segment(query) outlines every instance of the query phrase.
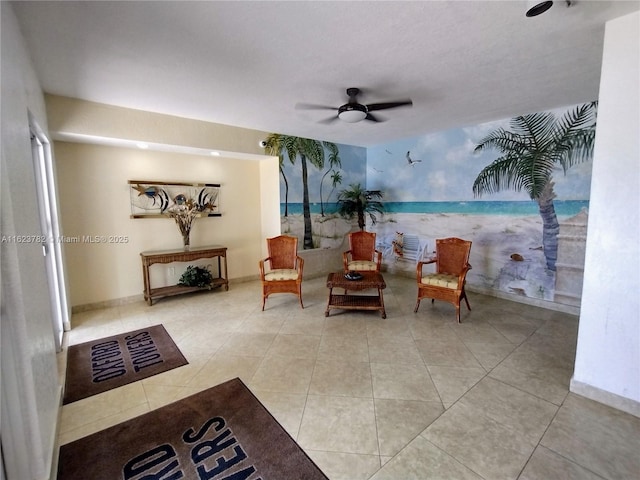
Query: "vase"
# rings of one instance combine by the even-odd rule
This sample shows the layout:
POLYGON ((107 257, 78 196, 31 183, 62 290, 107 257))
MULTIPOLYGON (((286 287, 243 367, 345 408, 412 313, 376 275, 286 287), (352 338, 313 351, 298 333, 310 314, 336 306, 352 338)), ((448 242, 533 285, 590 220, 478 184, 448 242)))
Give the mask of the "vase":
POLYGON ((185 251, 189 251, 190 249, 190 233, 188 232, 184 233, 183 234, 183 247, 185 251))

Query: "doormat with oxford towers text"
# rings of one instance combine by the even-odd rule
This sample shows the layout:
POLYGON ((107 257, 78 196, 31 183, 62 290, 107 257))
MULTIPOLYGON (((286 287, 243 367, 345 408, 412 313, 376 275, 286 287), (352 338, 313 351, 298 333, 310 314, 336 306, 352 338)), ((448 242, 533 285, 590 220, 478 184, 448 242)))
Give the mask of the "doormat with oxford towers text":
POLYGON ((184 365, 189 363, 161 324, 141 329, 68 347, 64 397, 63 404, 71 403, 184 365))
POLYGON ((114 426, 61 446, 59 455, 57 480, 324 480, 329 480, 238 377, 226 382, 114 426))

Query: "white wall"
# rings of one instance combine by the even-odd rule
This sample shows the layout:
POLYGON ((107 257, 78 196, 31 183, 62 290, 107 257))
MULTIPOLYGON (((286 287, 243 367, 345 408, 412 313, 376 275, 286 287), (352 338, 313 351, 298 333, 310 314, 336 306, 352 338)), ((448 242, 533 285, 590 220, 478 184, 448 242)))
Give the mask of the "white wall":
POLYGON ((0 2, 1 32, 1 196, 0 234, 6 239, 0 246, 2 279, 1 302, 1 353, 2 455, 7 478, 19 480, 45 479, 49 478, 54 450, 57 416, 61 398, 61 387, 59 383, 52 326, 52 315, 46 278, 46 270, 40 243, 14 243, 11 239, 16 235, 36 235, 41 233, 36 197, 34 169, 31 153, 28 115, 29 111, 43 130, 48 131, 43 97, 15 17, 9 2, 0 2))
POLYGON ((640 416, 640 177, 640 68, 640 13, 637 12, 606 23, 596 139, 594 155, 584 279, 575 369, 571 387, 573 391, 640 416))
MULTIPOLYGON (((131 219, 129 180, 177 182, 221 183, 220 204, 222 217, 200 218, 195 221, 191 234, 191 246, 222 245, 227 247, 228 275, 232 281, 257 278, 257 262, 261 257, 265 238, 279 233, 278 158, 264 156, 258 142, 268 136, 265 132, 112 106, 47 94, 46 99, 50 129, 54 138, 73 140, 55 142, 54 146, 58 173, 62 223, 64 237, 107 236, 127 237, 125 243, 65 243, 71 306, 76 310, 140 298, 143 290, 140 251, 182 248, 182 238, 174 221, 167 218, 131 219), (125 139, 131 147, 138 140, 152 145, 148 150, 120 146, 125 139), (210 150, 222 151, 222 156, 210 156, 210 150)), ((187 264, 151 266, 152 287, 175 284, 187 264)), ((205 260, 194 263, 206 264, 205 260)))
MULTIPOLYGON (((191 246, 222 245, 227 247, 228 275, 230 279, 257 278, 257 263, 262 254, 263 235, 262 192, 262 163, 274 165, 266 174, 277 177, 277 158, 261 161, 232 159, 75 143, 55 142, 55 148, 64 236, 82 237, 86 236, 127 237, 124 243, 68 243, 64 245, 66 254, 72 307, 84 306, 131 297, 140 297, 143 287, 140 251, 182 248, 182 238, 174 220, 167 218, 131 219, 129 180, 221 183, 220 206, 222 217, 196 218, 191 231, 191 246)), ((186 265, 177 264, 172 278, 168 272, 169 265, 151 266, 152 286, 176 284, 186 265)), ((273 205, 271 216, 278 227, 277 205, 273 205)))

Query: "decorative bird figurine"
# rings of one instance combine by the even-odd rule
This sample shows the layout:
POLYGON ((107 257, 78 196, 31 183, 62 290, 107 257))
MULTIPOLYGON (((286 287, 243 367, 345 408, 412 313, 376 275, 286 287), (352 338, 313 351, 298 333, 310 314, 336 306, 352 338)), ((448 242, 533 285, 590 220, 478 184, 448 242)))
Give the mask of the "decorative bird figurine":
POLYGON ((408 160, 408 165, 413 166, 416 164, 414 163, 422 162, 422 160, 415 160, 410 157, 410 151, 407 151, 406 156, 407 162, 408 160))

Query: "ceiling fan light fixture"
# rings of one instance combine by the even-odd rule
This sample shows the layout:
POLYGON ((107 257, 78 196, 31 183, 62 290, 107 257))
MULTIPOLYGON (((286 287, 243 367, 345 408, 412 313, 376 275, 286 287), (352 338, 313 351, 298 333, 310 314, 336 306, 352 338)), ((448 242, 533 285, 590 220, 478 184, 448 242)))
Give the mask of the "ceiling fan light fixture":
POLYGON ((366 109, 363 105, 357 104, 347 104, 339 107, 338 117, 343 121, 350 123, 356 123, 365 119, 367 115, 366 109))
POLYGON ((546 1, 535 0, 527 2, 527 6, 526 17, 533 17, 541 14, 545 12, 551 8, 553 4, 553 1, 546 1))

